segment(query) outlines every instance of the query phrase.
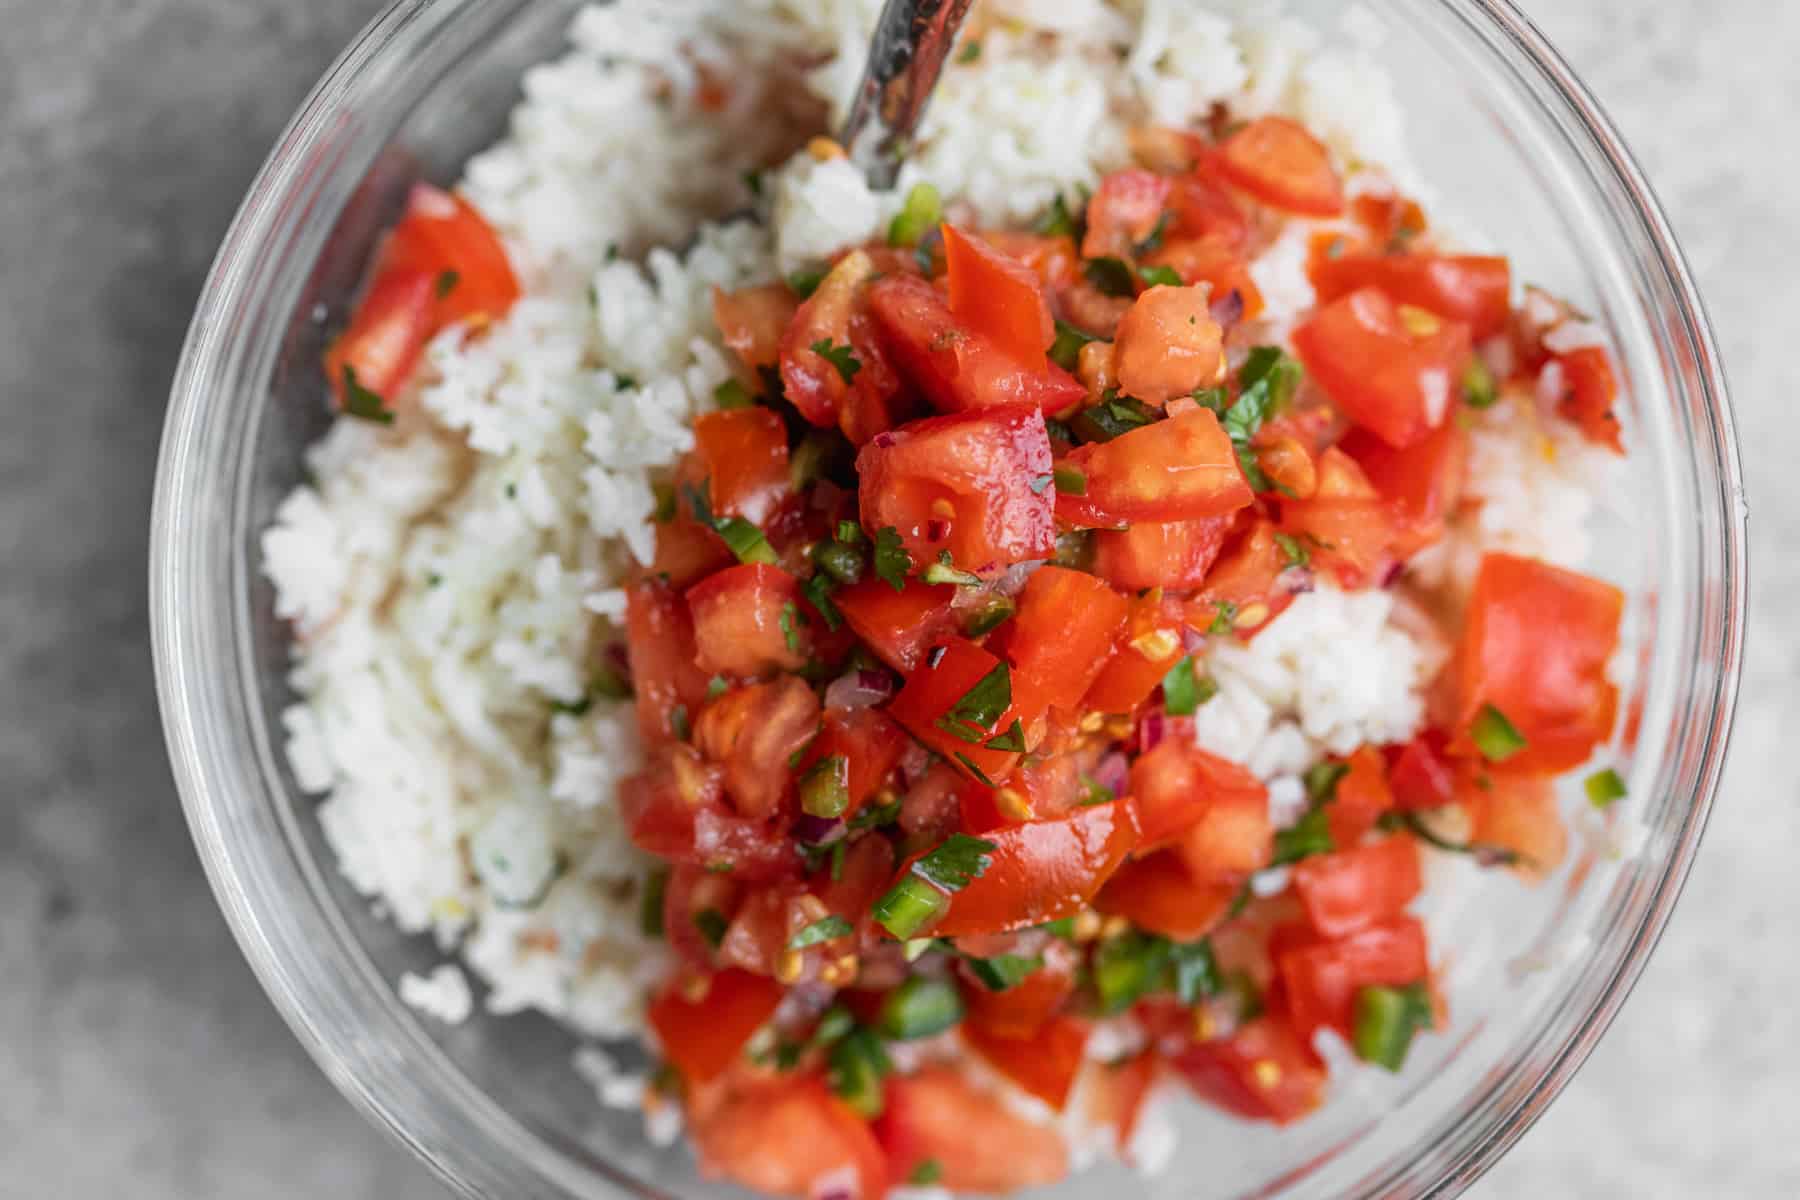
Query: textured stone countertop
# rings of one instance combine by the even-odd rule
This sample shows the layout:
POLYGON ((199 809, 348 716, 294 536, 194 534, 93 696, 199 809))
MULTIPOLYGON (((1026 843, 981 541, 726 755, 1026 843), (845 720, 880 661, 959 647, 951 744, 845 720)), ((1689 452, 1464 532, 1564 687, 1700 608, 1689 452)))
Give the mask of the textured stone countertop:
MULTIPOLYGON (((426 1173, 364 1123, 303 1055, 244 966, 202 878, 172 789, 154 704, 145 612, 145 523, 164 398, 191 303, 238 198, 291 108, 376 5, 375 0, 84 0, 76 5, 0 0, 0 629, 0 1194, 168 1199, 442 1196, 426 1173)), ((1527 4, 1625 130, 1681 233, 1721 334, 1735 389, 1757 543, 1751 638, 1732 765, 1704 851, 1663 945, 1617 1024, 1574 1084, 1504 1163, 1470 1193, 1478 1197, 1800 1196, 1800 1033, 1791 1014, 1800 979, 1792 920, 1800 898, 1800 803, 1788 749, 1800 720, 1800 571, 1777 548, 1800 545, 1800 426, 1791 415, 1800 380, 1793 322, 1800 309, 1800 170, 1790 119, 1800 108, 1800 4, 1739 0, 1528 0, 1527 4)))

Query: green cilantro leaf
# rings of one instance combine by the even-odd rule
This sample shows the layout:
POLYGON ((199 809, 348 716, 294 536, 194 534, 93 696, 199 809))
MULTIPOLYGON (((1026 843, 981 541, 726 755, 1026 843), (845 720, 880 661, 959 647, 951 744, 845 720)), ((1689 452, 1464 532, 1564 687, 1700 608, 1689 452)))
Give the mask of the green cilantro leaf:
POLYGON ((394 412, 386 406, 384 399, 377 393, 361 385, 358 381, 353 367, 346 363, 343 368, 344 397, 342 410, 348 415, 386 425, 391 425, 395 418, 394 412))
POLYGON ((813 343, 810 348, 815 353, 829 362, 835 368, 846 385, 852 384, 857 374, 862 368, 862 364, 849 345, 837 346, 830 339, 826 338, 813 343))
POLYGON ((957 832, 912 866, 912 872, 943 891, 954 893, 962 890, 974 879, 981 877, 991 864, 996 843, 957 832))
POLYGON ((805 927, 795 934, 788 944, 790 949, 800 950, 829 941, 848 936, 854 932, 854 926, 844 917, 837 915, 830 915, 805 927))
POLYGON ((1084 267, 1084 274, 1089 283, 1104 295, 1115 297, 1131 297, 1136 295, 1136 284, 1134 274, 1130 266, 1117 257, 1100 257, 1086 260, 1084 267))
POLYGON ((1147 287, 1161 286, 1182 287, 1182 277, 1172 268, 1165 266, 1139 268, 1138 275, 1147 287))
POLYGON ((891 526, 882 528, 876 532, 874 567, 877 576, 885 581, 896 591, 902 591, 913 566, 910 554, 906 550, 897 529, 891 526))

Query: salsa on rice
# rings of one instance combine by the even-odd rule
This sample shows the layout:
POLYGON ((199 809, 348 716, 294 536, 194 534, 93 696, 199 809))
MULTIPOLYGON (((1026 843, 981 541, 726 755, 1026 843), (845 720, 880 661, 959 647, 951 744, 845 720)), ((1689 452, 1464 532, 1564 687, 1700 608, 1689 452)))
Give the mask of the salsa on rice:
MULTIPOLYGON (((1323 146, 1299 123, 1268 117, 1201 133, 1143 128, 1131 138, 1137 166, 1106 176, 1085 203, 1058 203, 1034 229, 974 229, 920 184, 881 242, 846 249, 817 272, 713 297, 721 339, 738 360, 661 497, 654 560, 628 588, 625 652, 597 670, 597 689, 634 696, 648 766, 618 796, 634 844, 663 862, 643 910, 680 962, 648 1008, 667 1071, 654 1103, 680 1103, 706 1166, 767 1194, 871 1198, 908 1183, 994 1193, 1057 1181, 1069 1167, 1058 1129, 992 1099, 996 1074, 1054 1111, 1077 1099, 1128 1155, 1144 1098, 1165 1076, 1238 1117, 1287 1124, 1320 1106, 1330 1081, 1314 1035, 1333 1030, 1373 1069, 1399 1070, 1415 1037, 1448 1022, 1424 926, 1407 909, 1422 887, 1420 844, 1538 876, 1565 853, 1551 780, 1581 765, 1612 735, 1618 698, 1606 667, 1618 644, 1623 597, 1610 585, 1524 557, 1487 553, 1463 604, 1434 613, 1455 653, 1435 686, 1428 729, 1404 745, 1367 745, 1309 771, 1305 814, 1279 829, 1258 775, 1194 744, 1193 715, 1212 698, 1208 645, 1254 638, 1303 592, 1394 587, 1409 559, 1440 541, 1459 502, 1468 443, 1465 414, 1561 365, 1558 407, 1592 441, 1621 451, 1612 363, 1596 346, 1554 353, 1543 321, 1517 308, 1507 260, 1440 251, 1420 207, 1397 194, 1347 194, 1323 146), (1318 307, 1271 341, 1249 262, 1297 218, 1317 221, 1308 268, 1318 307), (1114 1062, 1089 1062, 1098 1023, 1133 1033, 1114 1062)), ((501 318, 520 293, 499 240, 464 200, 422 185, 382 251, 362 305, 326 360, 345 411, 383 422, 436 331, 501 318)), ((1622 793, 1614 772, 1587 780, 1597 804, 1622 793)))

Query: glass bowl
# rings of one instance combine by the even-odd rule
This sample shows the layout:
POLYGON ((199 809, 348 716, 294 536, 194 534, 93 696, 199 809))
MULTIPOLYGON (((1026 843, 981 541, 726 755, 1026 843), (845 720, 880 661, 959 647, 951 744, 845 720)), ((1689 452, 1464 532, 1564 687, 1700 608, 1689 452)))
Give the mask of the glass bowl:
MULTIPOLYGON (((301 451, 327 423, 317 374, 326 314, 343 311, 374 240, 417 177, 453 181, 464 158, 500 136, 524 67, 559 53, 573 0, 402 0, 380 17, 334 66, 299 112, 246 197, 200 301, 173 391, 153 512, 151 586, 158 685, 175 773, 205 868, 244 951, 297 1036, 346 1095, 465 1195, 494 1197, 729 1196, 734 1190, 700 1181, 685 1151, 651 1147, 633 1114, 605 1111, 567 1064, 575 1039, 546 1018, 477 1018, 454 1029, 425 1024, 395 997, 394 980, 439 961, 437 948, 385 925, 336 873, 311 808, 277 749, 288 642, 259 569, 258 534, 302 471, 301 451)), ((1483 884, 1457 925, 1483 953, 1462 955, 1453 1032, 1421 1041, 1402 1077, 1344 1086, 1319 1118, 1287 1130, 1231 1126, 1187 1104, 1173 1168, 1154 1181, 1126 1182, 1115 1167, 1076 1177, 1055 1194, 1394 1197, 1455 1194, 1476 1178, 1541 1114, 1594 1047, 1644 966, 1688 873, 1720 775, 1742 651, 1746 562, 1741 478, 1718 353, 1692 281, 1648 186, 1592 97, 1526 19, 1506 0, 1380 0, 1369 5, 1391 30, 1383 52, 1411 117, 1414 155, 1438 191, 1434 204, 1513 253, 1521 272, 1586 308, 1615 341, 1627 387, 1628 479, 1603 502, 1600 568, 1631 594, 1622 676, 1629 716, 1607 753, 1629 779, 1630 797, 1613 821, 1637 828, 1635 853, 1608 852, 1621 830, 1593 830, 1557 877, 1530 891, 1501 876, 1483 884)), ((1320 0, 1291 7, 1324 26, 1339 6, 1320 0)))

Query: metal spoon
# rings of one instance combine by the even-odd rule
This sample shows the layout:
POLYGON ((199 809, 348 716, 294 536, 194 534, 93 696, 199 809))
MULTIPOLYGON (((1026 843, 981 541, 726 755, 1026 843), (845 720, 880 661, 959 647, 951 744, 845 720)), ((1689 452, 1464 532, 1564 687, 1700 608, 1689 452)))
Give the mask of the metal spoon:
POLYGON ((910 146, 911 137, 924 112, 972 0, 887 0, 873 33, 867 65, 840 140, 877 190, 891 188, 910 146))

